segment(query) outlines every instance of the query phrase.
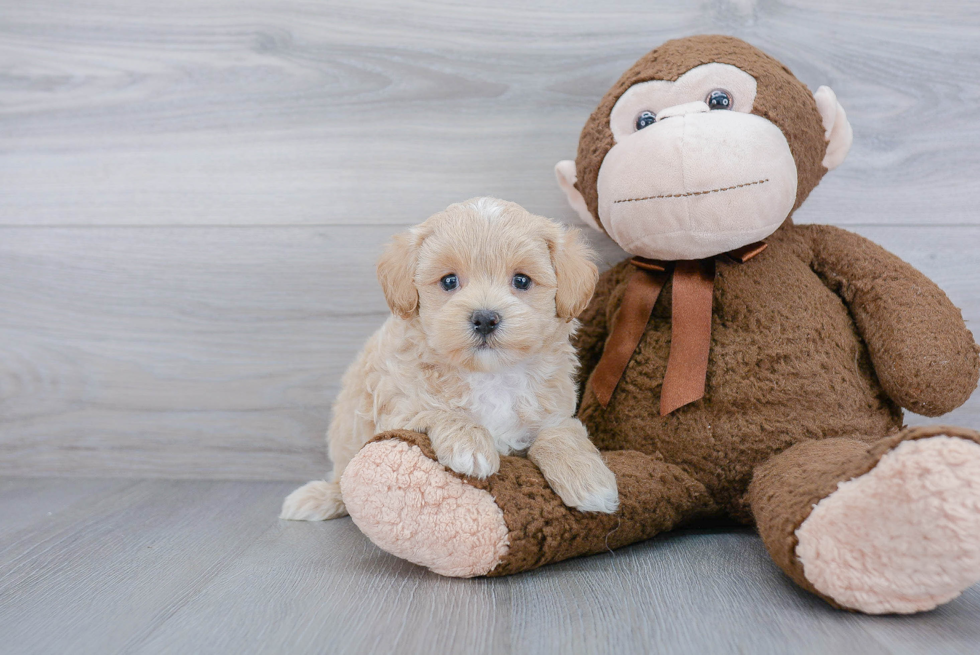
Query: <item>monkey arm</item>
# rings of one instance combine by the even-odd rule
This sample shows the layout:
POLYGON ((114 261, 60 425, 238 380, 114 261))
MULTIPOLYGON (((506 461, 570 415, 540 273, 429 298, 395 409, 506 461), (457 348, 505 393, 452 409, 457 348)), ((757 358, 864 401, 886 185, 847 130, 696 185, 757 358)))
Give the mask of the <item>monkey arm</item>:
POLYGON ((846 303, 868 348, 879 381, 888 395, 904 408, 928 416, 938 416, 961 406, 976 388, 980 369, 979 349, 960 312, 937 285, 909 264, 863 237, 832 226, 808 225, 797 228, 809 236, 813 255, 811 267, 846 303))
POLYGON ((599 361, 611 328, 611 317, 615 313, 610 304, 621 299, 623 288, 632 268, 628 260, 621 262, 602 274, 598 280, 594 294, 588 306, 578 318, 580 325, 572 339, 579 361, 579 368, 576 381, 580 390, 599 361))

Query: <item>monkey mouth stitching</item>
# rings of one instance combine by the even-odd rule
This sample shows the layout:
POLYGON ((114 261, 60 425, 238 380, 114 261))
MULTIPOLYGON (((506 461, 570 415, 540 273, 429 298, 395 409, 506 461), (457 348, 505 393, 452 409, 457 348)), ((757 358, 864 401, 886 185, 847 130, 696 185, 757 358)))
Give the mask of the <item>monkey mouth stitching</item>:
POLYGON ((769 178, 765 178, 757 181, 709 190, 674 194, 665 194, 636 198, 615 200, 614 204, 629 202, 636 202, 657 199, 663 199, 689 197, 727 191, 750 186, 763 184, 769 182, 769 178))

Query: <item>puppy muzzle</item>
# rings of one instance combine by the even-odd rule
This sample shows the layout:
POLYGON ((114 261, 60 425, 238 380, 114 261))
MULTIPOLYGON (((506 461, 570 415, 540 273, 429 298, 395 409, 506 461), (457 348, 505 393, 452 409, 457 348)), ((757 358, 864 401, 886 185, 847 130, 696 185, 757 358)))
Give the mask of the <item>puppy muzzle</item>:
POLYGON ((486 342, 488 336, 498 328, 502 320, 499 312, 483 309, 472 312, 471 319, 471 323, 475 332, 481 336, 483 341, 486 342))

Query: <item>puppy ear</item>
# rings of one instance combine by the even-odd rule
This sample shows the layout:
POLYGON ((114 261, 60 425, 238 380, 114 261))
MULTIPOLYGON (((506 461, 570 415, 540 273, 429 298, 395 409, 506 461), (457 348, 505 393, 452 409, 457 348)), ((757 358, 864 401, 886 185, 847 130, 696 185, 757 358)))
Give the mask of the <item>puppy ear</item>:
POLYGON ((410 319, 417 311, 419 298, 414 280, 421 238, 412 231, 396 235, 386 248, 377 265, 377 276, 383 290, 388 306, 394 314, 404 319, 410 319))
POLYGON ((552 262, 557 277, 556 308, 559 317, 571 320, 584 311, 592 297, 598 278, 598 269, 592 261, 594 253, 584 239, 580 230, 573 228, 565 228, 554 240, 549 242, 552 262))

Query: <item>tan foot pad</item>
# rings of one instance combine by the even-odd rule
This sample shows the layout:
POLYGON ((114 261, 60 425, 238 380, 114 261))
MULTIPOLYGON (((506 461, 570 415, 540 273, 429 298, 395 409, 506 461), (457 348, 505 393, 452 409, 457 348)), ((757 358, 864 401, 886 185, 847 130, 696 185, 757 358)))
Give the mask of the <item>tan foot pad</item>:
POLYGON ((418 447, 397 439, 388 439, 367 444, 346 467, 341 482, 342 494, 348 511, 356 525, 377 546, 396 556, 428 568, 438 574, 454 577, 471 577, 486 574, 494 568, 508 551, 507 529, 502 512, 488 492, 469 485, 435 461, 423 455, 418 447))
POLYGON ((869 613, 908 613, 929 610, 958 596, 963 590, 980 580, 980 445, 966 439, 938 436, 902 443, 886 454, 869 473, 839 484, 837 490, 819 502, 797 530, 798 543, 796 551, 807 579, 820 591, 843 606, 869 613))

